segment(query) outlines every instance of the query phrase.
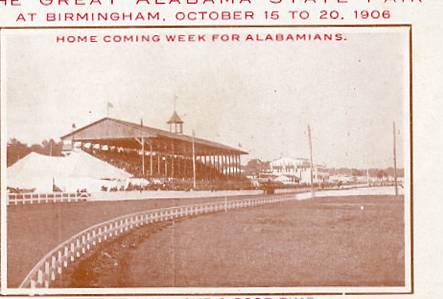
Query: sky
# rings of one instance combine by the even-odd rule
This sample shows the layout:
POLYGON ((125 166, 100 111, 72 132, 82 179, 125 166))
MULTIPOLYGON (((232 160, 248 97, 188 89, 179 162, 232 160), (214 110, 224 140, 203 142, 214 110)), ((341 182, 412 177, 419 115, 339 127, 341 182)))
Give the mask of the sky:
POLYGON ((244 149, 250 153, 245 160, 253 158, 272 160, 282 156, 309 157, 307 125, 312 127, 314 163, 323 163, 330 167, 347 167, 366 168, 392 166, 393 122, 397 122, 398 166, 403 168, 408 130, 409 77, 407 33, 403 30, 356 28, 343 29, 294 28, 263 29, 200 29, 64 30, 6 31, 2 48, 3 78, 7 78, 2 100, 6 103, 7 139, 16 138, 23 142, 34 143, 51 138, 57 139, 70 131, 73 123, 80 127, 106 116, 108 102, 113 103, 108 116, 139 123, 141 118, 146 126, 168 129, 166 122, 172 113, 175 99, 177 111, 184 121, 184 132, 189 135, 194 128, 197 136, 244 149), (171 34, 179 32, 209 34, 216 32, 230 34, 314 33, 319 32, 344 33, 347 40, 340 42, 311 41, 285 42, 170 43, 62 44, 54 42, 57 35, 112 35, 171 34))

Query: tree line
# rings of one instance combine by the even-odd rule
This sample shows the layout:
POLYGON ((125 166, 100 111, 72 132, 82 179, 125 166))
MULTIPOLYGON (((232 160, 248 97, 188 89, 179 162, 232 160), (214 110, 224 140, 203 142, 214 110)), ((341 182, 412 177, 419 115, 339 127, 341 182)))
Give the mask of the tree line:
MULTIPOLYGON (((387 177, 394 177, 394 167, 389 167, 387 168, 371 168, 367 170, 366 169, 348 168, 328 168, 324 169, 329 175, 333 175, 354 176, 366 176, 368 171, 369 177, 376 177, 381 179, 387 177)), ((257 159, 253 159, 248 162, 244 168, 245 174, 248 175, 258 176, 260 173, 264 173, 270 169, 270 161, 264 161, 257 159)), ((397 168, 397 177, 404 177, 404 168, 397 168)))
POLYGON ((58 142, 52 139, 47 140, 43 140, 40 144, 30 144, 24 143, 15 138, 13 138, 8 141, 7 146, 7 165, 8 167, 12 165, 32 152, 34 152, 45 155, 54 156, 62 156, 63 145, 62 141, 58 142))

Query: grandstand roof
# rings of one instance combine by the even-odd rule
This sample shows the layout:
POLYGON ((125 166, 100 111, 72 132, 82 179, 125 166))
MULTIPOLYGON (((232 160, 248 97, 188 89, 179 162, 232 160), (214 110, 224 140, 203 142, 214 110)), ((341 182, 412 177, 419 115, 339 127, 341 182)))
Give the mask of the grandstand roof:
MULTIPOLYGON (((89 142, 99 144, 111 145, 134 148, 139 148, 141 144, 136 140, 142 137, 154 141, 151 143, 155 146, 159 146, 173 142, 177 146, 175 151, 185 150, 189 151, 194 137, 182 134, 175 134, 167 131, 117 119, 106 117, 78 129, 61 137, 62 140, 72 139, 74 141, 89 142)), ((236 148, 200 138, 194 138, 195 144, 195 150, 198 155, 211 153, 214 154, 247 154, 247 152, 236 148)))

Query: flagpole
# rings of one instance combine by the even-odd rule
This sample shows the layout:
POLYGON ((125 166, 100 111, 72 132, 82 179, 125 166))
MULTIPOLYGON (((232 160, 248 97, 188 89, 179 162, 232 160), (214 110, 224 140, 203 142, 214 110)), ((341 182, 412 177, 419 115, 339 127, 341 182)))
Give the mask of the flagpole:
POLYGON ((393 125, 393 150, 394 176, 394 183, 395 195, 398 196, 398 191, 397 172, 397 164, 396 141, 396 124, 394 120, 393 125))
POLYGON ((312 143, 311 128, 309 124, 308 125, 308 136, 309 142, 310 160, 310 176, 311 190, 311 194, 313 198, 315 197, 314 180, 313 174, 314 168, 312 149, 312 143))
POLYGON ((106 104, 106 117, 109 117, 109 110, 110 108, 114 108, 114 107, 111 102, 107 101, 106 104))

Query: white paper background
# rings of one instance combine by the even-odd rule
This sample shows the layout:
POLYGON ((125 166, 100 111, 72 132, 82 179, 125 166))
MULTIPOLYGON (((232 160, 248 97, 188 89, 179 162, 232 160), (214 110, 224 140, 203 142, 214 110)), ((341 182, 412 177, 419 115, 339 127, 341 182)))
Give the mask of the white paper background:
MULTIPOLYGON (((394 16, 391 20, 384 23, 411 23, 413 27, 414 99, 414 233, 415 295, 380 296, 392 298, 439 298, 443 293, 443 259, 441 254, 443 246, 443 209, 441 185, 442 179, 442 166, 443 140, 441 130, 443 123, 441 115, 443 108, 442 94, 443 80, 443 23, 441 19, 443 12, 443 1, 437 0, 423 0, 424 4, 391 4, 384 4, 379 1, 373 8, 391 8, 394 16)), ((0 26, 18 26, 14 21, 14 17, 19 9, 15 8, 6 8, 0 4, 0 26)), ((347 6, 334 4, 322 7, 353 10, 358 7, 369 7, 364 1, 356 1, 351 5, 347 6)), ((312 21, 297 24, 333 24, 332 20, 320 23, 317 19, 312 21)), ((363 24, 363 22, 347 21, 347 24, 363 24)), ((255 9, 262 9, 264 5, 257 5, 255 9)), ((4 156, 4 149, 2 149, 2 163, 4 156)), ((362 298, 375 297, 371 296, 362 296, 362 298)), ((380 23, 379 20, 371 23, 380 23)), ((6 216, 3 211, 2 217, 6 216)))

